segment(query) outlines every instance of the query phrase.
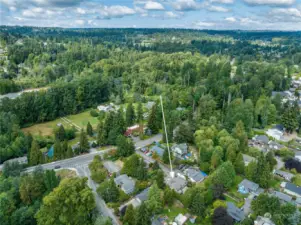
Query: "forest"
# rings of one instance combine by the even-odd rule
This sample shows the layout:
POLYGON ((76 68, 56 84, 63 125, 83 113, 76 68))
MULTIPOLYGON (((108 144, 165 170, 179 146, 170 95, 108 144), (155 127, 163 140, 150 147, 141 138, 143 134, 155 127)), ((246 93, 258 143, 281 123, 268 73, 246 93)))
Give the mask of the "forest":
MULTIPOLYGON (((139 191, 148 186, 155 197, 151 197, 137 209, 128 208, 125 213, 117 214, 124 223, 130 225, 150 224, 150 219, 164 208, 174 204, 174 200, 180 201, 189 212, 198 217, 197 224, 235 224, 225 211, 225 194, 231 194, 236 191, 238 182, 244 178, 256 183, 263 189, 273 188, 281 182, 271 176, 277 163, 275 156, 286 162, 284 166, 288 171, 300 172, 300 164, 292 159, 293 153, 289 153, 295 143, 289 142, 275 152, 261 152, 248 144, 255 135, 262 135, 276 124, 283 124, 287 135, 301 135, 300 86, 293 89, 289 100, 285 100, 285 94, 301 76, 301 32, 264 32, 163 29, 74 29, 0 26, 0 162, 27 155, 30 166, 67 158, 86 153, 90 147, 88 141, 94 139, 97 147, 116 146, 115 154, 105 156, 113 160, 121 160, 125 166, 121 173, 136 178, 139 191), (159 101, 159 96, 163 97, 169 143, 186 143, 196 149, 197 157, 192 161, 172 159, 175 166, 182 164, 193 165, 208 175, 204 183, 199 186, 189 183, 189 190, 182 195, 174 194, 164 183, 164 175, 156 164, 150 166, 149 170, 136 154, 134 144, 130 138, 123 137, 127 128, 136 124, 147 127, 152 136, 163 132, 163 144, 167 143, 159 101), (23 132, 24 128, 88 111, 100 121, 95 127, 88 123, 85 130, 60 126, 47 137, 23 132), (119 106, 118 110, 103 115, 94 109, 99 105, 113 103, 119 106), (51 146, 55 149, 54 158, 49 160, 40 150, 51 146), (28 91, 15 98, 10 98, 7 94, 41 87, 38 91, 28 91), (246 165, 244 164, 243 154, 247 154, 257 159, 246 165), (71 141, 79 135, 79 146, 75 151, 71 147, 71 141), (153 100, 154 104, 147 112, 144 105, 153 100)), ((68 191, 75 196, 71 201, 82 198, 69 189, 70 183, 86 197, 83 208, 68 208, 66 215, 61 215, 61 224, 101 224, 94 215, 95 201, 84 177, 62 180, 51 171, 37 171, 30 175, 14 174, 5 170, 0 179, 0 202, 6 202, 0 217, 11 224, 54 224, 51 217, 60 213, 55 201, 64 203, 64 193, 68 191), (36 193, 27 193, 32 188, 36 193)), ((279 200, 262 193, 252 203, 253 216, 245 220, 243 224, 252 224, 256 217, 269 212, 277 225, 292 224, 292 220, 301 222, 295 214, 297 208, 288 204, 281 205, 279 200), (282 217, 277 214, 284 209, 289 213, 282 217)), ((99 184, 98 193, 115 210, 130 197, 119 192, 112 178, 105 180, 108 176, 100 160, 96 158, 89 166, 94 181, 99 184)), ((164 166, 170 162, 166 150, 160 162, 164 166)), ((139 137, 144 138, 145 134, 139 131, 139 137)), ((153 159, 160 159, 155 153, 153 159)))

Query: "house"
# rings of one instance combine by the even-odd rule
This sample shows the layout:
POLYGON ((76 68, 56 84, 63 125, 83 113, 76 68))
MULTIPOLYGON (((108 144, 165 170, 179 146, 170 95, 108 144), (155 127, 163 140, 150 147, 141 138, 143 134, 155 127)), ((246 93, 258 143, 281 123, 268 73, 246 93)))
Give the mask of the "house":
POLYGON ((284 132, 284 126, 281 124, 277 124, 272 128, 275 129, 276 129, 280 131, 284 132))
POLYGON ((114 163, 115 162, 109 161, 105 161, 103 164, 106 169, 109 173, 109 174, 113 174, 114 173, 118 176, 120 174, 121 168, 114 163))
POLYGON ((155 102, 154 101, 150 101, 146 103, 145 106, 148 110, 152 109, 152 108, 155 104, 155 102))
POLYGON ((114 179, 115 184, 123 190, 126 194, 130 194, 134 191, 135 187, 135 181, 130 178, 125 174, 119 176, 114 179))
POLYGON ((117 105, 116 107, 115 104, 111 103, 107 105, 100 105, 96 108, 100 111, 106 112, 113 111, 114 111, 118 109, 117 105))
POLYGON ((283 98, 286 97, 287 94, 284 92, 282 92, 272 91, 272 98, 277 97, 275 96, 279 95, 283 98))
POLYGON ((232 217, 235 221, 239 222, 244 220, 245 216, 243 210, 238 208, 239 207, 236 207, 234 203, 230 202, 227 202, 227 211, 228 215, 232 217))
POLYGON ((163 157, 164 152, 165 150, 156 145, 152 147, 151 146, 151 150, 150 148, 151 152, 153 152, 154 154, 154 152, 161 157, 163 157))
POLYGON ((252 139, 253 141, 259 144, 266 145, 268 144, 269 140, 269 138, 265 135, 255 135, 252 139))
POLYGON ((166 183, 169 187, 177 192, 177 193, 181 194, 185 192, 187 188, 187 181, 183 178, 179 176, 177 176, 172 178, 170 177, 166 178, 166 183))
POLYGON ((246 167, 250 162, 255 161, 253 162, 257 162, 257 159, 251 156, 245 154, 241 154, 243 155, 243 160, 246 167))
POLYGON ((202 182, 205 178, 205 174, 201 171, 197 169, 192 168, 188 168, 184 170, 184 174, 187 176, 190 181, 195 183, 196 182, 202 182))
POLYGON ((254 222, 254 225, 276 225, 271 219, 266 217, 258 216, 254 222))
POLYGON ((183 158, 184 155, 188 153, 188 145, 185 143, 181 143, 183 144, 179 144, 172 146, 171 150, 174 156, 179 158, 183 158))
POLYGON ((292 201, 292 197, 284 193, 278 191, 274 191, 270 194, 273 196, 277 197, 280 201, 280 202, 285 204, 287 203, 291 203, 292 201))
POLYGON ((297 152, 295 152, 295 154, 294 158, 299 161, 301 161, 301 152, 299 151, 297 152))
POLYGON ((283 137, 283 131, 281 131, 277 129, 268 129, 265 133, 269 136, 279 141, 284 140, 283 137))
POLYGON ((283 178, 284 179, 288 181, 291 181, 294 176, 294 174, 284 171, 279 170, 275 170, 274 169, 273 174, 283 178))
POLYGON ((174 220, 177 225, 181 225, 185 224, 185 223, 188 219, 188 217, 187 217, 180 213, 180 214, 176 216, 175 220, 174 220))
POLYGON ((134 208, 135 208, 141 205, 141 203, 148 199, 148 196, 149 188, 147 188, 142 191, 142 192, 137 195, 132 199, 126 203, 122 205, 119 207, 119 211, 121 211, 126 207, 131 204, 134 208))
POLYGON ((273 150, 279 150, 285 147, 277 142, 273 141, 269 141, 268 144, 269 148, 273 150))
POLYGON ((245 179, 238 185, 238 192, 243 193, 241 194, 255 193, 253 194, 258 195, 264 191, 264 190, 259 187, 259 185, 249 180, 245 179))
POLYGON ((297 207, 301 207, 301 197, 297 197, 295 201, 295 202, 297 206, 297 207))
POLYGON ((133 132, 138 131, 139 131, 140 126, 138 125, 133 125, 135 126, 128 127, 124 134, 125 136, 129 136, 132 135, 133 132))
POLYGON ((283 182, 281 185, 281 187, 285 188, 283 189, 284 191, 285 192, 290 195, 298 197, 301 197, 301 187, 299 187, 289 182, 283 182))

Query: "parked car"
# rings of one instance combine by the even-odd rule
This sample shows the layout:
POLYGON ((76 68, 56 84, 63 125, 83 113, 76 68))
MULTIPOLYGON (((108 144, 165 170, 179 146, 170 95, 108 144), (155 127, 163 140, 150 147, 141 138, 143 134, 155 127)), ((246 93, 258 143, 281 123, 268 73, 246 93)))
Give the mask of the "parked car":
POLYGON ((62 167, 58 165, 54 167, 54 169, 58 169, 62 167))

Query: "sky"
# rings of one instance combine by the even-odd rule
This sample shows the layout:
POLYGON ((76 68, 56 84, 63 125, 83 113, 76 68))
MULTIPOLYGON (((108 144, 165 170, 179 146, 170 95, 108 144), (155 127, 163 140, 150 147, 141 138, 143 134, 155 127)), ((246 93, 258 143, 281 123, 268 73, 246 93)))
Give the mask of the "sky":
POLYGON ((301 30, 301 0, 0 0, 0 25, 38 26, 43 27, 98 28, 123 28, 127 27, 140 28, 176 28, 209 29, 227 30, 231 29, 254 30, 301 30))

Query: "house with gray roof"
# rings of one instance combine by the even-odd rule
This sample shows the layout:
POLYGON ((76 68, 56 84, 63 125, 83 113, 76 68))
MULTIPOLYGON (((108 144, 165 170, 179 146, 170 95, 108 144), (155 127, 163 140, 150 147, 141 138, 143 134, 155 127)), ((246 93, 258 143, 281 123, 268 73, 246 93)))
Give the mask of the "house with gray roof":
POLYGON ((284 148, 284 146, 275 141, 269 141, 268 144, 269 148, 273 150, 279 150, 283 148, 284 148))
POLYGON ((125 207, 131 204, 135 208, 141 205, 141 203, 147 200, 148 198, 148 196, 149 188, 147 188, 142 191, 142 192, 138 194, 132 199, 126 203, 122 205, 119 207, 119 211, 120 211, 125 207))
POLYGON ((152 147, 151 146, 151 150, 150 148, 151 152, 153 152, 154 154, 154 152, 161 157, 163 157, 164 151, 166 151, 162 148, 156 145, 152 147))
POLYGON ((259 187, 259 185, 247 179, 244 179, 238 186, 238 192, 242 193, 243 194, 247 194, 252 193, 256 195, 257 196, 261 193, 265 192, 264 191, 263 189, 259 187))
POLYGON ((177 144, 173 146, 172 146, 171 150, 172 152, 175 157, 181 158, 186 154, 188 153, 188 145, 185 143, 180 143, 182 144, 177 144))
POLYGON ((301 187, 299 187, 292 183, 288 182, 283 182, 281 185, 284 189, 283 188, 284 192, 285 192, 290 195, 298 197, 301 197, 301 187))
POLYGON ((258 143, 259 144, 267 145, 269 141, 269 138, 265 135, 256 135, 251 139, 254 141, 258 143))
POLYGON ((254 222, 254 225, 276 225, 271 219, 266 217, 258 216, 254 222))
POLYGON ((235 206, 235 204, 231 202, 227 202, 227 211, 228 215, 232 217, 235 221, 239 222, 244 220, 245 218, 244 211, 235 206))
POLYGON ((115 184, 123 190, 126 194, 130 194, 134 191, 135 187, 135 181, 129 177, 125 174, 123 174, 119 176, 114 179, 115 184))
POLYGON ((288 181, 291 181, 294 176, 294 174, 284 171, 280 170, 275 170, 277 169, 273 170, 273 174, 284 179, 288 181))
POLYGON ((117 176, 120 174, 121 168, 114 163, 115 162, 109 161, 105 161, 103 164, 107 171, 111 174, 116 173, 117 176))
POLYGON ((155 102, 154 101, 150 101, 146 103, 145 106, 149 111, 155 104, 155 102))
POLYGON ((273 196, 277 197, 280 201, 280 202, 285 204, 287 203, 291 203, 293 199, 292 198, 291 196, 281 192, 277 191, 274 191, 270 194, 273 196))
POLYGON ((182 194, 186 191, 187 187, 187 183, 186 179, 179 176, 177 176, 172 178, 170 177, 166 178, 166 183, 169 187, 177 192, 177 193, 182 194))
POLYGON ((191 182, 202 182, 205 178, 204 174, 199 170, 194 168, 188 168, 184 170, 184 173, 188 178, 191 182))
POLYGON ((243 160, 246 167, 250 162, 255 161, 253 162, 257 162, 257 159, 251 156, 245 154, 241 154, 243 155, 243 160))

